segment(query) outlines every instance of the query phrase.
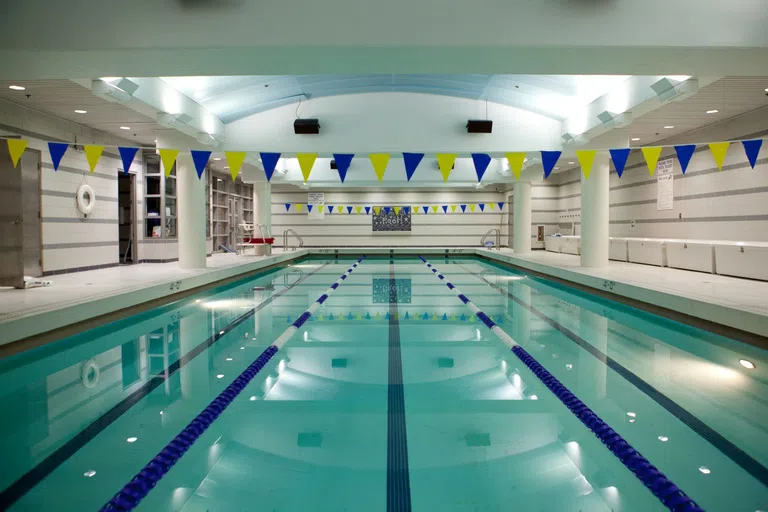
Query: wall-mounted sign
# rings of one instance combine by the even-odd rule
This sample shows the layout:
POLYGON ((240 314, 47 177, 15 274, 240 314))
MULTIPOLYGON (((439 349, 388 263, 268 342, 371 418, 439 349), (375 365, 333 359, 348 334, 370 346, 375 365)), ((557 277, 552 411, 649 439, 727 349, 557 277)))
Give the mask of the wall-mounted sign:
POLYGON ((324 193, 320 192, 309 192, 307 197, 308 213, 308 219, 315 220, 323 220, 324 218, 325 210, 324 193))
POLYGON ((658 162, 656 174, 657 176, 657 210, 668 210, 673 209, 673 175, 674 159, 667 159, 658 162))

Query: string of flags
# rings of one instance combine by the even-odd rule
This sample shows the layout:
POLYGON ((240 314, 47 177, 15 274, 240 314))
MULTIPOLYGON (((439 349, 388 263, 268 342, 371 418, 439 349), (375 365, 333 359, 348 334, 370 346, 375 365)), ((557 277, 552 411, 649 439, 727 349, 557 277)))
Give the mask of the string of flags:
MULTIPOLYGON (((372 211, 375 215, 379 215, 383 211, 385 215, 389 215, 391 211, 398 216, 402 210, 405 214, 411 213, 414 214, 437 214, 441 212, 446 215, 450 209, 450 213, 474 213, 477 209, 479 212, 494 211, 497 207, 500 212, 504 209, 505 202, 488 202, 485 203, 447 204, 437 205, 433 204, 429 205, 397 206, 341 205, 325 205, 326 211, 323 213, 332 214, 343 214, 352 215, 354 211, 358 215, 370 215, 372 211)), ((310 214, 315 206, 310 203, 284 203, 286 213, 293 211, 300 213, 305 210, 310 214)))
MULTIPOLYGON (((224 153, 233 181, 238 176, 248 154, 246 151, 226 151, 224 153)), ((368 156, 378 181, 382 182, 391 157, 390 153, 373 153, 368 156)), ((435 155, 443 180, 447 182, 459 153, 440 153, 435 155)), ((722 171, 726 154, 732 142, 715 142, 706 144, 718 169, 722 171)), ((576 150, 576 155, 584 175, 588 180, 598 150, 594 149, 576 150)), ((653 176, 663 148, 668 146, 640 147, 650 175, 653 176)), ((696 143, 673 146, 684 175, 696 149, 696 143)), ((740 140, 751 167, 755 167, 764 139, 740 140)), ((271 181, 282 153, 259 152, 267 181, 271 181)), ((304 181, 308 181, 318 155, 317 153, 299 153, 294 156, 298 161, 304 181)), ((426 153, 402 153, 407 181, 411 180, 426 153)), ((607 149, 619 177, 623 174, 631 148, 607 149)), ((12 162, 15 168, 29 143, 26 139, 7 138, 7 143, 12 162)), ((562 155, 562 151, 539 151, 544 172, 544 179, 548 178, 562 155)), ((515 179, 519 179, 526 158, 527 152, 507 152, 505 156, 515 179)), ((91 172, 95 171, 106 145, 84 145, 83 149, 91 172)), ((54 170, 56 172, 70 144, 59 142, 47 142, 54 170)), ((197 174, 200 179, 213 152, 204 150, 189 150, 197 174)), ((340 181, 344 182, 355 154, 333 153, 340 181)), ((179 149, 159 148, 158 150, 166 176, 170 175, 173 166, 180 153, 179 149)), ((471 156, 479 183, 482 179, 492 159, 487 153, 472 153, 471 156)), ((129 172, 139 148, 117 146, 125 173, 129 172)))
MULTIPOLYGON (((409 311, 402 313, 376 312, 350 312, 344 313, 338 313, 318 314, 310 317, 310 321, 387 321, 392 317, 395 319, 418 322, 429 321, 447 321, 475 323, 477 320, 474 314, 463 314, 457 315, 454 313, 449 314, 445 312, 409 311)), ((488 315, 496 324, 504 324, 504 315, 488 315)), ((289 324, 296 319, 288 315, 285 322, 289 324)))

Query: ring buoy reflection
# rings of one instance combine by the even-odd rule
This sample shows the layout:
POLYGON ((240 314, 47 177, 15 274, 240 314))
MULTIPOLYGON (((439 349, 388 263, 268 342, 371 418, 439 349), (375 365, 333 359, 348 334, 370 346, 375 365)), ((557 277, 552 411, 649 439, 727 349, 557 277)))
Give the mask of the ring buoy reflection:
POLYGON ((93 189, 88 184, 82 184, 77 192, 76 199, 77 207, 83 214, 88 215, 92 212, 96 199, 93 189))
POLYGON ((99 367, 94 360, 90 359, 84 363, 82 370, 81 379, 84 386, 89 389, 94 388, 98 382, 100 371, 99 367))

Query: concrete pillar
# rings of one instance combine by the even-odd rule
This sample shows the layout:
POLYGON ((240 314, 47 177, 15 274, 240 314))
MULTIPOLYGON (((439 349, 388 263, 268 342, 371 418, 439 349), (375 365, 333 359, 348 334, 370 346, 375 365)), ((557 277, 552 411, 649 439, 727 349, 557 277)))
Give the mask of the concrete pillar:
POLYGON ((186 269, 206 268, 206 242, 205 181, 198 178, 189 150, 198 146, 195 140, 175 130, 157 130, 157 146, 163 148, 171 148, 180 150, 176 163, 178 246, 179 267, 186 269))
POLYGON ((588 267, 602 267, 608 265, 609 246, 609 155, 607 151, 598 151, 588 180, 581 174, 581 266, 588 267))
POLYGON ((266 225, 268 232, 273 236, 277 236, 271 230, 271 185, 267 182, 253 182, 254 218, 255 224, 259 224, 266 225))
MULTIPOLYGON (((598 361, 585 350, 580 350, 577 361, 579 378, 581 389, 588 393, 587 396, 593 396, 597 398, 605 398, 607 389, 607 364, 598 361)), ((579 334, 588 341, 596 348, 607 355, 608 351, 608 319, 589 310, 581 308, 579 322, 579 334)))
POLYGON ((531 182, 521 181, 514 182, 514 198, 513 211, 514 215, 513 234, 513 251, 518 254, 523 253, 531 252, 531 225, 532 221, 531 206, 531 182))
MULTIPOLYGON (((524 345, 531 339, 531 313, 527 308, 516 301, 513 301, 511 306, 512 310, 512 336, 515 341, 524 345)), ((508 285, 507 291, 527 305, 531 305, 531 289, 528 285, 515 281, 510 281, 508 285)))
MULTIPOLYGON (((210 350, 206 350, 180 368, 181 395, 184 400, 196 403, 206 402, 210 400, 209 368, 210 350)), ((197 312, 183 316, 180 320, 179 343, 182 355, 188 354, 201 343, 204 342, 209 333, 204 327, 208 320, 208 312, 202 308, 197 312)))

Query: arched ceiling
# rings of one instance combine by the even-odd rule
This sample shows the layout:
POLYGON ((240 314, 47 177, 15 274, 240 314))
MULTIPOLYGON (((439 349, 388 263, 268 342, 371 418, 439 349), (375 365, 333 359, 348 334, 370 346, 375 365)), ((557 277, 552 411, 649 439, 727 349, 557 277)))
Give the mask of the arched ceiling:
POLYGON ((379 92, 396 92, 419 93, 467 98, 508 105, 563 121, 577 109, 586 105, 630 77, 623 75, 480 75, 374 74, 370 75, 296 75, 262 76, 186 77, 165 77, 165 81, 215 114, 226 123, 284 105, 325 96, 379 92))

